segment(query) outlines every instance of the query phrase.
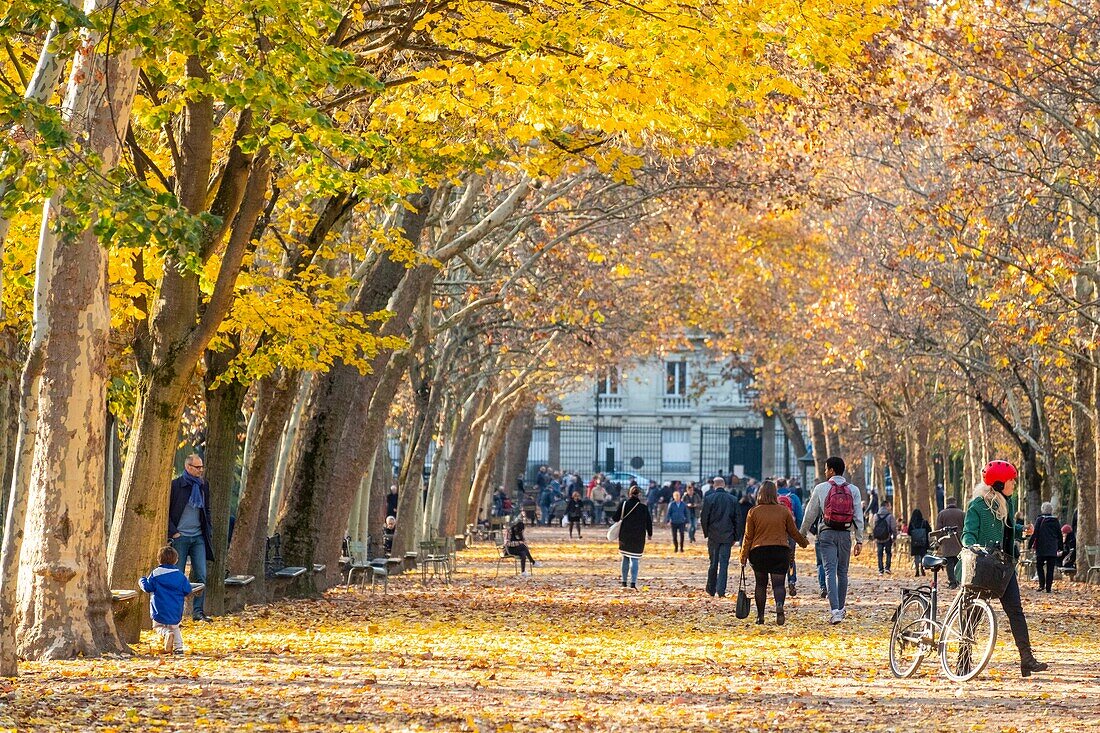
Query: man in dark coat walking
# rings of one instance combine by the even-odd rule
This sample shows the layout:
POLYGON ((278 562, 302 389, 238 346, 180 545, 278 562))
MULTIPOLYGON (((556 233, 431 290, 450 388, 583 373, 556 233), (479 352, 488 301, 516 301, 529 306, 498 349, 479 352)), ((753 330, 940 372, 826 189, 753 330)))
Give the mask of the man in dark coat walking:
MULTIPOLYGON (((181 572, 186 572, 187 563, 190 558, 193 581, 205 584, 207 579, 207 562, 213 558, 212 543, 212 525, 209 510, 210 500, 209 487, 203 476, 205 467, 203 458, 192 453, 185 460, 184 472, 171 482, 169 507, 168 538, 170 544, 178 553, 178 567, 181 572)), ((203 601, 204 593, 194 596, 192 612, 195 621, 213 621, 205 614, 203 601)))
POLYGON ((726 594, 729 562, 735 535, 737 504, 736 499, 725 490, 725 481, 719 477, 712 480, 712 490, 707 493, 704 499, 700 520, 701 531, 708 542, 709 565, 706 588, 707 595, 722 597, 726 594))
MULTIPOLYGON (((936 531, 942 530, 947 527, 955 527, 961 537, 962 530, 965 518, 965 512, 957 507, 957 499, 953 496, 948 496, 946 500, 946 507, 938 513, 936 520, 936 531)), ((949 588, 957 588, 959 584, 955 574, 955 567, 958 562, 958 555, 947 557, 946 576, 949 581, 949 588)))

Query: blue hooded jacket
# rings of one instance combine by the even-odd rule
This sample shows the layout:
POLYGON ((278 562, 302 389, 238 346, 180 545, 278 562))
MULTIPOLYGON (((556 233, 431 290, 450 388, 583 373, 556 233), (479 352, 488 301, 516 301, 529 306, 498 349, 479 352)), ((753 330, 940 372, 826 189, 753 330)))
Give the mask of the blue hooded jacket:
POLYGON ((149 576, 140 578, 140 585, 143 591, 151 594, 150 606, 152 619, 158 623, 168 625, 178 625, 182 619, 185 598, 191 593, 192 587, 183 572, 173 565, 160 565, 151 572, 149 576))

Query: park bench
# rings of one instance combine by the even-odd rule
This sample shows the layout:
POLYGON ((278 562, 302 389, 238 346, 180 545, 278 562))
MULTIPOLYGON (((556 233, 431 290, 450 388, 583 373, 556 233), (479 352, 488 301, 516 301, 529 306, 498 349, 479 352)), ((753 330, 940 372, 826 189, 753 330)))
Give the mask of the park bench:
POLYGON ((249 585, 255 580, 255 576, 249 575, 232 575, 225 578, 224 584, 226 588, 241 588, 249 585))
POLYGON ((281 555, 281 537, 278 533, 273 536, 267 538, 265 552, 265 576, 283 579, 296 579, 307 572, 307 568, 298 566, 286 566, 281 555))

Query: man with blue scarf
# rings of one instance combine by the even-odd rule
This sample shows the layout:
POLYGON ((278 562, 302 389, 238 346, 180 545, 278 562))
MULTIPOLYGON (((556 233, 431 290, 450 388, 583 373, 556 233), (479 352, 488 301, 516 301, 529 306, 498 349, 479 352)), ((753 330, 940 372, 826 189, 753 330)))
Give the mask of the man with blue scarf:
MULTIPOLYGON (((208 508, 210 501, 209 486, 203 477, 205 467, 203 458, 192 453, 185 460, 184 472, 171 482, 168 530, 169 542, 179 555, 178 568, 185 573, 188 559, 191 563, 193 581, 205 584, 207 579, 207 561, 213 557, 212 546, 212 525, 208 508)), ((194 596, 192 614, 194 620, 209 622, 213 620, 204 613, 203 594, 194 596)))

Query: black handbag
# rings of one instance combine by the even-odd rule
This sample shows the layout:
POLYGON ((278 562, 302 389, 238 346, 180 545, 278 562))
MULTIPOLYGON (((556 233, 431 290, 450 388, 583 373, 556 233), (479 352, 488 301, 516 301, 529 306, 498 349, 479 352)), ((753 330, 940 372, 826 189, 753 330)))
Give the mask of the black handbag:
POLYGON ((983 597, 992 598, 1001 598, 1015 574, 1015 564, 1010 556, 999 549, 988 549, 977 546, 968 546, 962 557, 962 579, 964 587, 983 597))
POLYGON ((745 575, 745 567, 742 565, 739 586, 736 603, 735 614, 738 619, 745 619, 750 615, 751 607, 750 599, 745 589, 746 582, 745 575))

